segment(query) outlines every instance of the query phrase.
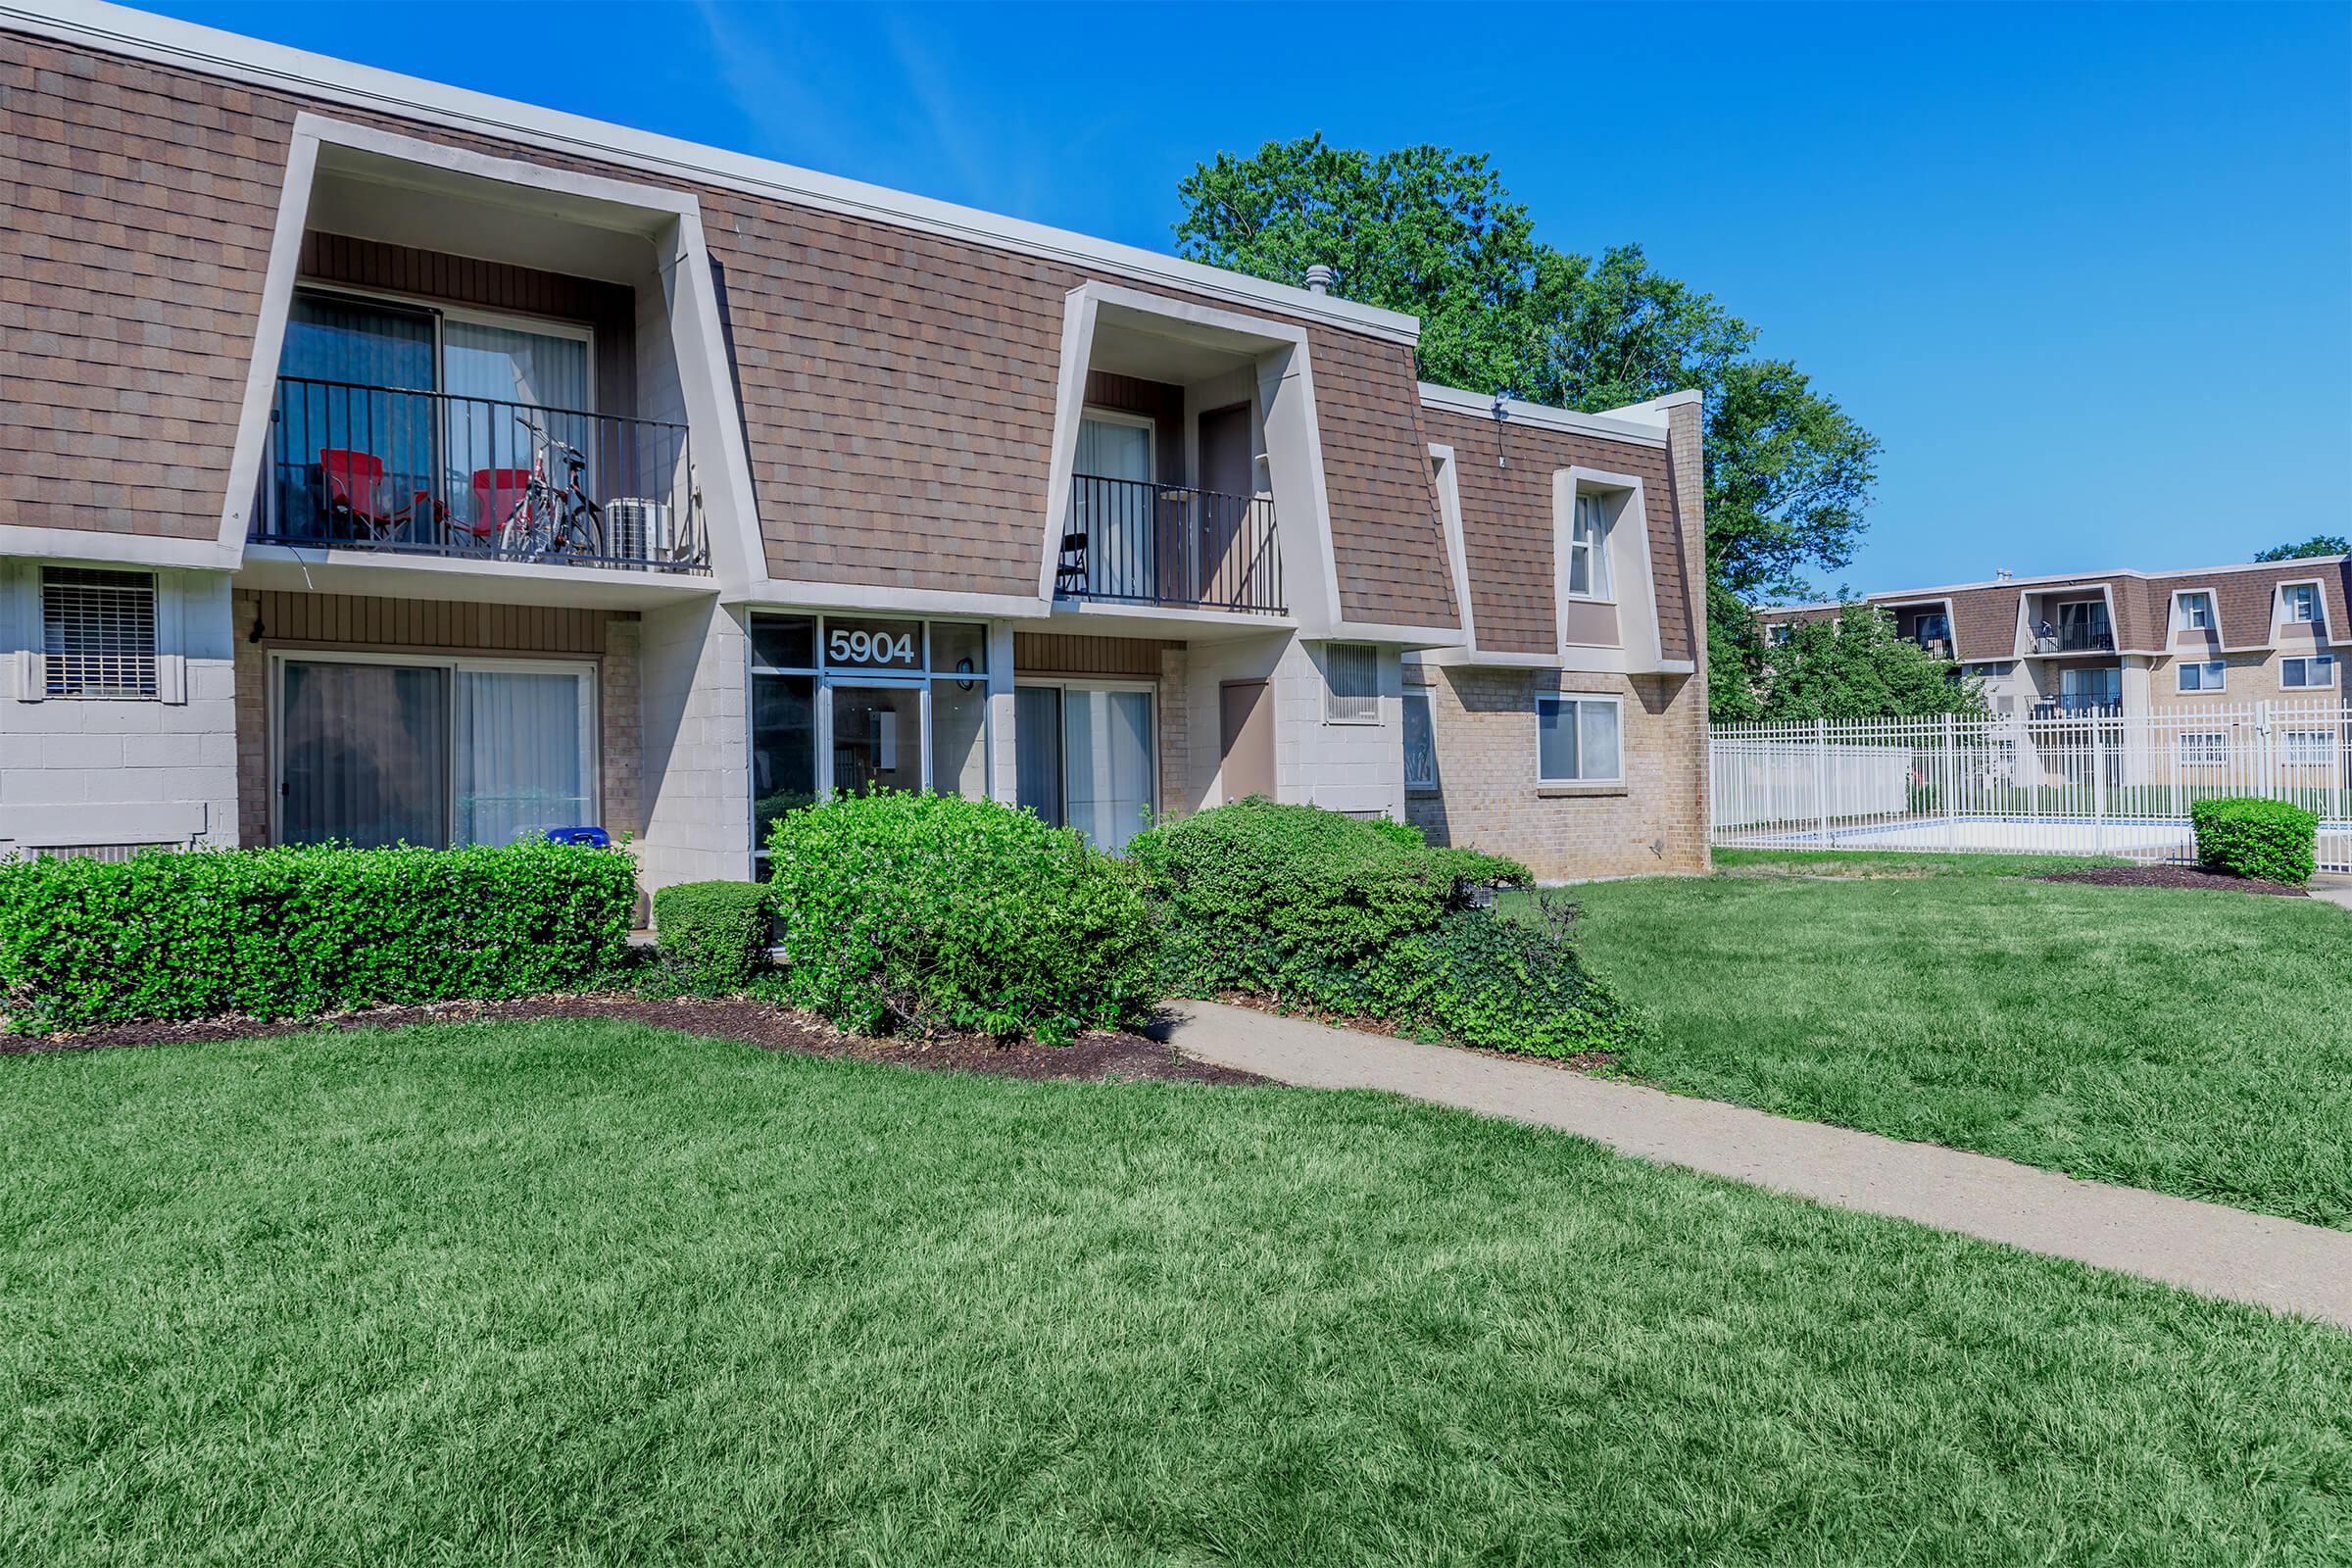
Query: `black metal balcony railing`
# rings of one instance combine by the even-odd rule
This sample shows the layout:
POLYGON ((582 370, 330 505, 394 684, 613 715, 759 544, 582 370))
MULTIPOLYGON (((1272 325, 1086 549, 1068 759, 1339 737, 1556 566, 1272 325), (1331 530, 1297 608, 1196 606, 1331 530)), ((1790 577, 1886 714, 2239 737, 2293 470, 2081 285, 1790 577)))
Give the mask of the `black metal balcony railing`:
POLYGON ((1285 612, 1273 499, 1242 496, 1148 482, 1078 475, 1073 477, 1067 522, 1057 562, 1054 597, 1132 604, 1279 613, 1285 612))
POLYGON ((2045 621, 2036 626, 2034 639, 2034 651, 2039 653, 2111 652, 2115 647, 2111 624, 2103 621, 2066 623, 2053 628, 2045 621))
POLYGON ((444 393, 280 376, 252 535, 254 542, 546 564, 685 572, 709 569, 686 425, 444 393), (585 507, 569 496, 575 474, 585 507), (580 454, 576 466, 563 447, 580 454))
POLYGON ((1913 639, 1917 645, 1932 658, 1947 661, 1954 659, 1953 644, 1948 637, 1921 635, 1913 639))

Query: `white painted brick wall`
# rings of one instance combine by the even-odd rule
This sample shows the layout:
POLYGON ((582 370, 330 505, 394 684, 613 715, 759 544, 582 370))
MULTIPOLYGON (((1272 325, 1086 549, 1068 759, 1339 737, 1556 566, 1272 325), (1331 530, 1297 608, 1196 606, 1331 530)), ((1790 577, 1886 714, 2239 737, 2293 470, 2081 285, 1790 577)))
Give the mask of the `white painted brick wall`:
POLYGON ((710 601, 645 612, 641 625, 641 808, 647 827, 636 847, 645 891, 683 881, 747 878, 752 874, 748 716, 748 641, 741 621, 710 601))
POLYGON ((43 643, 39 589, 41 562, 0 562, 0 673, 10 677, 0 687, 0 849, 123 843, 234 846, 237 842, 233 639, 228 579, 219 572, 157 572, 159 657, 182 662, 185 701, 22 700, 14 676, 21 667, 38 679, 43 643))

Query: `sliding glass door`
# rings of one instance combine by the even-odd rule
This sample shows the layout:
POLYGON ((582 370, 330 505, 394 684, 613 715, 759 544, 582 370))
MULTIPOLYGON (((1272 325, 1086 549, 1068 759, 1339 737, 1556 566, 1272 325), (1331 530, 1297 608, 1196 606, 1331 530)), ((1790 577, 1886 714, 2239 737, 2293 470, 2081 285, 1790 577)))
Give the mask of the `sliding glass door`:
POLYGON ((1140 689, 1026 686, 1016 688, 1016 770, 1018 803, 1053 824, 1073 827, 1101 848, 1116 853, 1148 825, 1155 803, 1155 750, 1152 694, 1140 689))
POLYGON ((294 655, 280 661, 278 735, 279 762, 277 839, 286 843, 343 842, 366 848, 393 845, 508 844, 539 838, 547 829, 596 824, 594 680, 588 666, 432 660, 360 661, 294 655))
POLYGON ((370 849, 400 843, 438 846, 447 842, 449 698, 447 671, 437 667, 287 660, 282 670, 278 839, 288 844, 342 842, 370 849))

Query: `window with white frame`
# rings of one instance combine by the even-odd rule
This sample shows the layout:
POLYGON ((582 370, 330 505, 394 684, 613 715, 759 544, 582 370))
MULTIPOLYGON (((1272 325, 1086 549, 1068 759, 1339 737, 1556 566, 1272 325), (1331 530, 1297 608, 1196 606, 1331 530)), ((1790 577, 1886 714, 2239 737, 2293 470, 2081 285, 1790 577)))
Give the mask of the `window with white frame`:
POLYGON ((2222 732, 2183 732, 2180 737, 2180 759, 2183 765, 2220 765, 2226 762, 2228 750, 2227 735, 2222 732))
POLYGON ((2301 766, 2329 765, 2334 761, 2336 743, 2334 732, 2325 730, 2286 730, 2283 735, 2280 757, 2284 764, 2301 766))
POLYGON ((1602 495, 1580 492, 1575 498, 1568 559, 1568 593, 1575 598, 1605 600, 1612 598, 1607 542, 1612 502, 1602 495))
POLYGON ((1325 647, 1326 699, 1325 717, 1328 723, 1376 723, 1379 718, 1379 657, 1377 647, 1368 644, 1331 643, 1325 647))
POLYGON ((79 567, 44 567, 41 576, 45 696, 66 699, 158 700, 160 696, 157 633, 157 588, 155 576, 144 572, 79 567))
POLYGON ((1568 694, 1542 694, 1536 698, 1540 785, 1622 782, 1622 704, 1616 698, 1568 694))
POLYGON ((2214 612, 2211 594, 2204 592, 2185 592, 2179 596, 2179 626, 2185 630, 2208 630, 2214 626, 2214 612))
POLYGON ((2315 623, 2320 619, 2318 589, 2314 584, 2293 584, 2283 586, 2280 591, 2285 620, 2290 623, 2315 623))
POLYGON ((1434 743, 1434 728, 1431 694, 1427 691, 1408 688, 1402 695, 1402 720, 1405 786, 1411 791, 1436 791, 1439 787, 1438 765, 1434 743))
POLYGON ((2281 661, 2281 686, 2286 689, 2327 689, 2335 686, 2335 658, 2331 655, 2288 657, 2281 661))
POLYGON ((2178 665, 2178 689, 2182 692, 2215 692, 2225 690, 2227 666, 2224 661, 2184 661, 2178 665))
POLYGON ((1771 623, 1767 628, 1768 641, 1775 645, 1787 643, 1792 635, 1794 628, 1789 622, 1771 623))

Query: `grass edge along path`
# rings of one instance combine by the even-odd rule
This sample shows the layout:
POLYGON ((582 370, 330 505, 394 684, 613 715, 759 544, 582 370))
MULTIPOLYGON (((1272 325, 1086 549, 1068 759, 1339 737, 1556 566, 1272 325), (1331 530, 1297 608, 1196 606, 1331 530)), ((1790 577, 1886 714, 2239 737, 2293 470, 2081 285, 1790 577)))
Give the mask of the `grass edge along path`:
POLYGON ((2346 1230, 2352 1222, 2352 920, 2321 901, 2054 884, 1999 875, 1956 873, 1925 881, 1740 875, 1592 884, 1575 888, 1585 960, 1658 1017, 1657 1033, 1621 1054, 1623 1072, 1669 1090, 2346 1230))

